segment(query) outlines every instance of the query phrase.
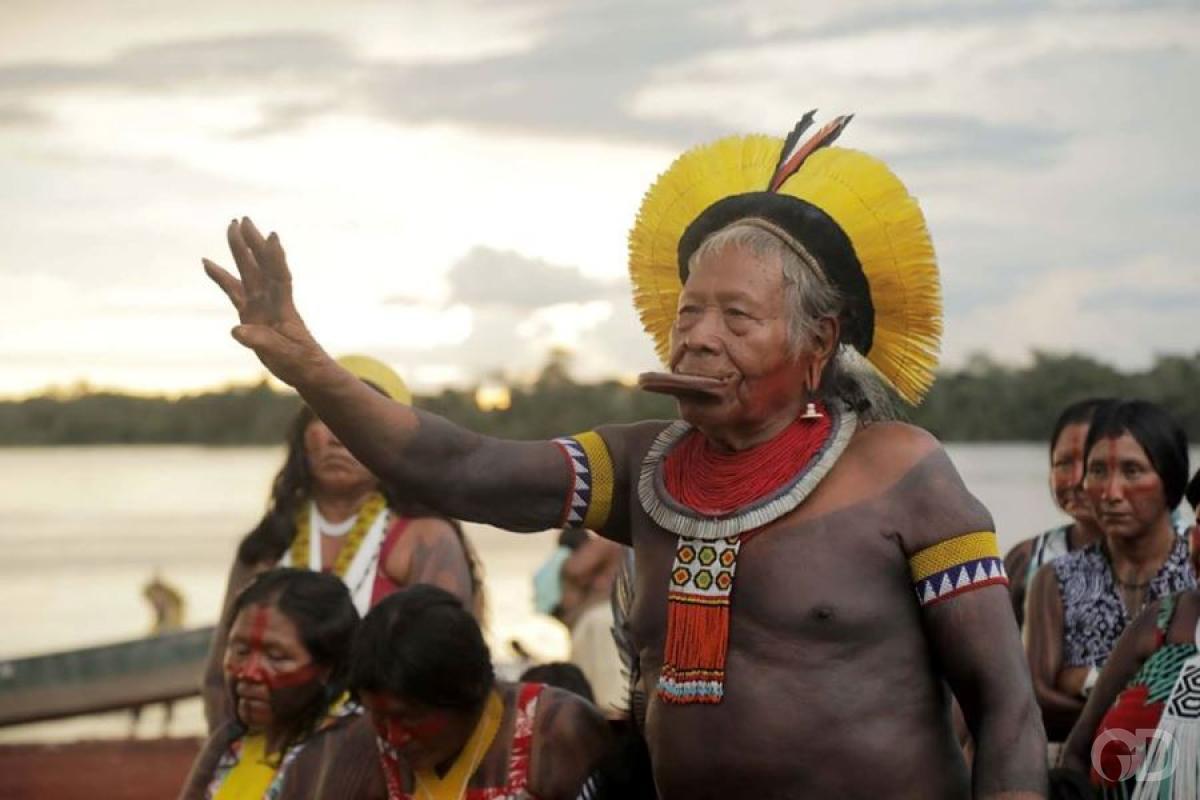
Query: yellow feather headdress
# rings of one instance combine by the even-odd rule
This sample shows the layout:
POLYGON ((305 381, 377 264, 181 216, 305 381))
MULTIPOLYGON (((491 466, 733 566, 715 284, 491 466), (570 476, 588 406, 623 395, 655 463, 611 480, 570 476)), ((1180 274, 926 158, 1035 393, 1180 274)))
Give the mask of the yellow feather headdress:
POLYGON ((394 401, 407 405, 413 404, 411 392, 401 377, 390 367, 377 359, 363 355, 343 355, 337 359, 337 363, 361 380, 370 384, 394 401))
POLYGON ((810 253, 847 300, 848 314, 843 321, 844 341, 857 348, 906 402, 917 404, 933 383, 942 329, 940 284, 932 243, 920 207, 901 182, 881 161, 858 151, 828 146, 851 119, 840 116, 802 145, 798 139, 813 119, 811 111, 785 140, 758 135, 728 137, 683 153, 647 192, 629 237, 630 269, 636 309, 664 364, 669 357, 669 341, 688 258, 707 235, 742 218, 762 217, 782 228, 810 253))

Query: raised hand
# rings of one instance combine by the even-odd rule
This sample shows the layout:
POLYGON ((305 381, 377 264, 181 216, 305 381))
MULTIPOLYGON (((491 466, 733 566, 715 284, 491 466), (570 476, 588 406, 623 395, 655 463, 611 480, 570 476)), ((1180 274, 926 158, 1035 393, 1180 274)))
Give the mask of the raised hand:
POLYGON ((233 337, 241 344, 253 350, 260 360, 276 377, 293 386, 302 382, 307 374, 329 363, 329 358, 310 334, 293 303, 291 276, 278 235, 272 232, 265 240, 248 216, 230 223, 227 232, 228 243, 241 280, 210 260, 202 259, 206 274, 222 289, 238 313, 240 324, 232 330, 233 337))

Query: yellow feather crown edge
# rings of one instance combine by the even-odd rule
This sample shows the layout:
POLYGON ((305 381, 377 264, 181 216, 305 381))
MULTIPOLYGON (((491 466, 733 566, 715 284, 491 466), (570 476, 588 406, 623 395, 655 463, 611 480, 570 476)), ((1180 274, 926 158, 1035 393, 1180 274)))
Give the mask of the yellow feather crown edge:
MULTIPOLYGON (((917 405, 934 382, 942 329, 941 290, 932 242, 919 206, 896 176, 879 160, 856 150, 828 146, 815 152, 778 190, 822 208, 847 234, 868 282, 875 315, 872 347, 865 357, 908 403, 917 405)), ((629 266, 636 310, 663 363, 667 363, 679 292, 678 243, 688 225, 713 203, 732 195, 765 190, 778 160, 783 141, 772 136, 732 136, 684 152, 648 190, 629 235, 629 266)))

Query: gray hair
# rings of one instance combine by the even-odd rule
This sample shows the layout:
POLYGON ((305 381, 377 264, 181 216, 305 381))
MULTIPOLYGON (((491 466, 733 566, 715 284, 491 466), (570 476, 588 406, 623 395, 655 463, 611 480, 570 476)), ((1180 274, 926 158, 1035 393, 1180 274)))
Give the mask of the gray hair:
MULTIPOLYGON (((737 221, 709 235, 687 260, 689 273, 701 261, 732 248, 746 252, 763 261, 777 260, 782 269, 788 345, 793 357, 816 344, 821 319, 841 317, 845 309, 844 299, 838 289, 826 276, 819 263, 803 246, 775 224, 757 217, 737 221)), ((891 419, 895 417, 895 405, 891 392, 873 366, 853 348, 838 342, 833 356, 825 366, 817 393, 826 400, 838 399, 855 409, 864 420, 891 419)))
POLYGON ((740 220, 709 235, 689 258, 689 272, 700 262, 729 249, 737 249, 752 255, 761 261, 778 260, 783 270, 784 298, 789 347, 794 355, 816 344, 820 319, 839 316, 843 309, 843 300, 837 289, 825 276, 811 255, 806 264, 799 253, 805 252, 781 230, 775 231, 775 226, 763 220, 740 220))

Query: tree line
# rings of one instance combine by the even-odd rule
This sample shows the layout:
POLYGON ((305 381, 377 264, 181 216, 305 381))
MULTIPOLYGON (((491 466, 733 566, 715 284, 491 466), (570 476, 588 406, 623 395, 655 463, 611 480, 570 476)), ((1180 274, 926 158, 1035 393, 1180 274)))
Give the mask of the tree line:
MULTIPOLYGON (((903 418, 928 429, 945 441, 1042 441, 1047 437, 1055 417, 1066 404, 1090 396, 1140 397, 1163 404, 1182 423, 1192 443, 1200 443, 1200 354, 1159 356, 1147 371, 1124 372, 1084 355, 1036 353, 1028 366, 1010 366, 976 355, 962 369, 943 371, 923 404, 915 409, 900 405, 903 418)), ((301 402, 294 393, 275 391, 265 382, 255 386, 236 387, 175 398, 138 396, 102 391, 51 392, 27 399, 0 401, 0 446, 146 444, 254 445, 280 443, 301 402)), ((482 411, 476 404, 474 390, 449 390, 415 399, 417 406, 437 413, 480 433, 518 439, 544 438, 587 430, 599 424, 676 416, 672 399, 643 392, 616 381, 583 384, 572 379, 566 360, 555 356, 531 385, 511 388, 511 405, 505 410, 482 411)))

